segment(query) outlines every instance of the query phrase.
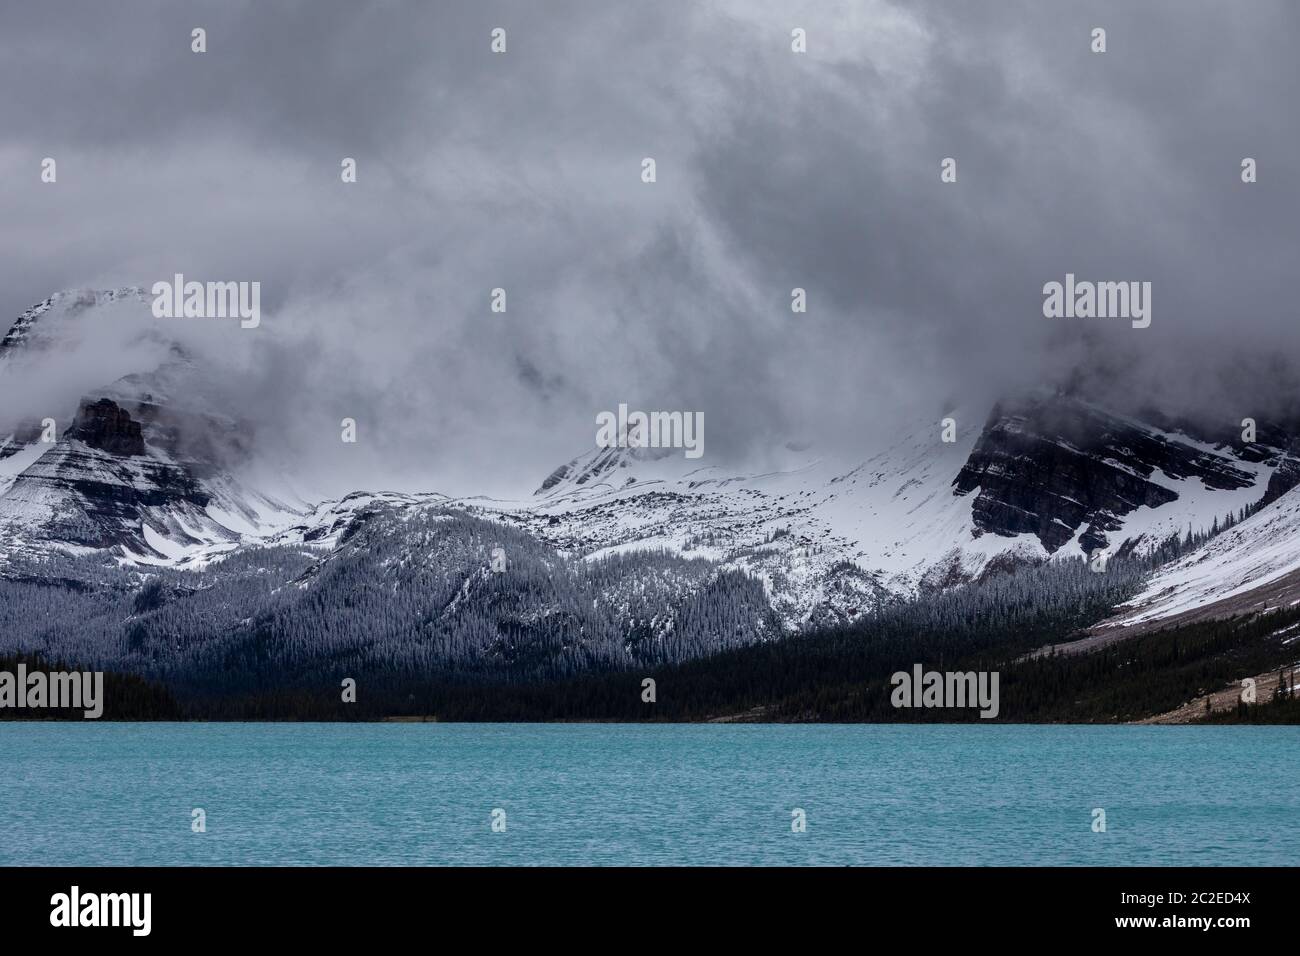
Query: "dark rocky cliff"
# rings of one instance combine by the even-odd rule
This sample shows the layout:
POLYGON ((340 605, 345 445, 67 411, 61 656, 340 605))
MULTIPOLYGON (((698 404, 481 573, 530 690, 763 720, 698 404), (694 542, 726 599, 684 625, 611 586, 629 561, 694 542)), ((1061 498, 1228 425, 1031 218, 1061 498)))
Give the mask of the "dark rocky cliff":
POLYGON ((146 452, 141 426, 123 409, 114 402, 106 398, 92 402, 84 399, 75 420, 65 435, 67 439, 80 441, 93 448, 119 456, 140 456, 146 452))
POLYGON ((994 408, 970 457, 953 484, 956 495, 979 491, 972 505, 975 524, 979 531, 1002 535, 1035 534, 1049 551, 1055 551, 1084 529, 1080 540, 1086 551, 1108 546, 1108 533, 1120 529, 1119 518, 1142 506, 1157 507, 1177 499, 1177 494, 1152 478, 1158 470, 1175 479, 1197 477, 1207 487, 1224 490, 1251 487, 1255 477, 1240 464, 1281 458, 1281 448, 1260 444, 1219 444, 1210 451, 1198 446, 1200 438, 1184 441, 1139 422, 1113 415, 1084 402, 1059 396, 999 404, 994 408))

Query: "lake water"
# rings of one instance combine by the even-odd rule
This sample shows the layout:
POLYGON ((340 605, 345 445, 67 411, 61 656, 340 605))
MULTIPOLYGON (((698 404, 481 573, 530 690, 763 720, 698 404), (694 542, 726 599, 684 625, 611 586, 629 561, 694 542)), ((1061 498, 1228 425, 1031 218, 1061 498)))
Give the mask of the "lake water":
POLYGON ((154 724, 0 722, 0 864, 80 865, 261 864, 943 864, 1290 865, 1300 858, 1300 727, 1257 727, 750 725, 154 724), (205 810, 207 832, 191 832, 192 809, 205 810), (1107 832, 1092 832, 1093 808, 1105 809, 1107 832), (792 833, 792 810, 806 812, 807 832, 792 833), (492 832, 492 812, 505 810, 505 832, 492 832))

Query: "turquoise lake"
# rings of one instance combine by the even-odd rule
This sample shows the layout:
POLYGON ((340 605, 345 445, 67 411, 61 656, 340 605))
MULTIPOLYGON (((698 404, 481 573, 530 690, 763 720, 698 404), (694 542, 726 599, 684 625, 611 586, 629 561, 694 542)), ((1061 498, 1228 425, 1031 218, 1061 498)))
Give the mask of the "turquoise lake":
POLYGON ((439 865, 698 864, 883 865, 1294 865, 1300 854, 1300 728, 1082 726, 354 724, 0 723, 0 865, 439 865), (1106 833, 1093 832, 1093 808, 1105 809, 1106 833), (206 833, 190 828, 195 807, 206 812, 206 833), (806 813, 806 832, 792 832, 793 810, 806 813), (505 810, 505 832, 491 829, 495 809, 505 810))

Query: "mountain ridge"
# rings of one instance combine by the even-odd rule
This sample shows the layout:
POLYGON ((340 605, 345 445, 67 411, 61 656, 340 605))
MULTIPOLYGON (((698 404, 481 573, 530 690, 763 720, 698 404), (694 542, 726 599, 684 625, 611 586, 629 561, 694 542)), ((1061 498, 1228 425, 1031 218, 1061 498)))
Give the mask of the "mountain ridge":
MULTIPOLYGON (((13 429, 0 445, 0 561, 14 554, 101 554, 124 566, 203 569, 250 548, 299 547, 328 556, 373 514, 417 515, 441 506, 518 531, 567 559, 595 562, 640 551, 706 560, 717 575, 740 574, 755 579, 787 634, 851 623, 889 605, 1042 562, 1091 556, 1098 552, 1151 554, 1174 539, 1205 534, 1223 522, 1283 501, 1300 480, 1297 439, 1281 428, 1262 426, 1257 442, 1234 441, 1224 427, 1202 428, 1154 413, 1145 421, 1048 388, 1000 401, 985 414, 953 411, 954 421, 973 422, 946 442, 938 420, 903 425, 891 441, 855 465, 785 448, 781 467, 750 471, 684 459, 671 449, 595 448, 550 471, 530 497, 513 500, 360 491, 315 505, 261 492, 236 476, 231 464, 256 453, 242 441, 240 423, 177 405, 173 397, 192 359, 174 346, 159 366, 87 388, 71 423, 52 443, 28 427, 13 429)), ((40 343, 38 360, 57 361, 57 319, 145 298, 140 289, 61 293, 22 314, 6 336, 0 372, 40 343)))

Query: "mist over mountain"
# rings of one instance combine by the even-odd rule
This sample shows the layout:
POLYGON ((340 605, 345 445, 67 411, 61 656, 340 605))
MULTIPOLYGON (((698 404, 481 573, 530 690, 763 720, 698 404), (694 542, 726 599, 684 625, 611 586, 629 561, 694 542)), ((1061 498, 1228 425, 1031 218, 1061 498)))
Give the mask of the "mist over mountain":
MULTIPOLYGON (((97 565, 134 567, 145 581, 156 567, 216 575, 265 549, 300 549, 291 563, 309 588, 381 516, 399 539, 433 516, 479 521, 477 560, 486 561, 516 535, 515 554, 550 550, 572 576, 587 566, 634 554, 673 556, 696 570, 666 588, 648 626, 654 643, 676 636, 682 603, 727 580, 758 588, 762 597, 723 630, 691 639, 695 652, 863 620, 884 608, 1051 562, 1127 555, 1155 568, 1259 512, 1291 506, 1300 472, 1296 423, 1281 417, 1237 421, 1106 404, 1100 376, 1006 394, 988 406, 969 400, 894 423, 892 434, 852 454, 847 440, 832 451, 793 442, 768 449, 761 463, 691 456, 682 448, 643 447, 641 432, 621 424, 619 438, 638 442, 586 451, 539 477, 516 473, 514 494, 494 497, 490 475, 470 494, 451 496, 427 486, 410 493, 390 490, 398 469, 334 499, 312 496, 296 453, 313 438, 307 421, 284 447, 228 385, 229 360, 213 356, 202 337, 185 336, 186 320, 157 320, 140 288, 58 293, 20 315, 0 342, 0 379, 21 399, 25 383, 46 377, 71 384, 65 358, 85 351, 155 361, 104 383, 87 377, 39 419, 15 401, 0 429, 0 567, 24 579, 28 563, 85 559, 89 565, 59 575, 94 580, 97 565), (115 354, 104 336, 111 329, 128 335, 115 354)), ((445 562, 422 538, 399 545, 412 561, 445 562)), ((1284 548, 1273 565, 1283 575, 1300 563, 1300 550, 1284 548)), ((386 546, 364 552, 369 573, 384 575, 386 546)), ((336 440, 332 422, 314 438, 350 448, 346 418, 336 440)), ((548 602, 528 614, 550 622, 561 608, 548 602)), ((468 587, 475 575, 459 565, 447 575, 468 587)))
MULTIPOLYGON (((59 289, 145 287, 179 272, 204 280, 261 281, 265 319, 259 328, 176 320, 164 331, 197 360, 212 406, 329 496, 364 487, 515 495, 593 444, 596 414, 618 406, 704 412, 707 461, 761 465, 790 440, 855 461, 904 421, 941 416, 952 399, 978 408, 1032 386, 1066 384, 1106 403, 1225 423, 1292 414, 1299 340, 1289 273, 1297 258, 1296 127, 1256 118, 1287 115, 1299 92, 1288 49, 1298 14, 1287 2, 1257 2, 1242 10, 1208 4, 1004 4, 978 13, 936 4, 683 3, 617 14, 583 4, 313 5, 306 29, 299 8, 200 4, 180 10, 74 3, 2 14, 0 77, 15 94, 0 103, 3 244, 0 311, 14 317, 59 289), (1065 277, 1152 283, 1153 324, 1043 318, 1041 288, 1065 277), (212 39, 207 54, 189 52, 189 30, 201 21, 212 39), (505 26, 509 52, 491 54, 488 32, 505 26), (1109 51, 1090 53, 1087 33, 1106 27, 1109 51), (337 440, 343 417, 359 423, 355 446, 337 440), (41 158, 58 159, 57 183, 39 181, 41 158), (793 26, 807 30, 808 53, 790 52, 793 26), (340 182, 342 158, 357 159, 358 182, 340 182), (1240 162, 1255 157, 1259 182, 1241 182, 1240 162), (508 291, 508 311, 490 312, 491 289, 508 291), (806 289, 808 312, 791 313, 791 289, 806 289), (654 185, 639 180, 644 156, 659 164, 654 185), (938 177, 945 156, 958 160, 956 183, 938 177), (47 69, 51 49, 75 68, 47 69)), ((4 394, 4 408, 67 417, 96 376, 103 384, 165 356, 149 321, 121 313, 92 330, 59 368, 4 394)))

